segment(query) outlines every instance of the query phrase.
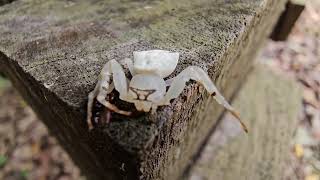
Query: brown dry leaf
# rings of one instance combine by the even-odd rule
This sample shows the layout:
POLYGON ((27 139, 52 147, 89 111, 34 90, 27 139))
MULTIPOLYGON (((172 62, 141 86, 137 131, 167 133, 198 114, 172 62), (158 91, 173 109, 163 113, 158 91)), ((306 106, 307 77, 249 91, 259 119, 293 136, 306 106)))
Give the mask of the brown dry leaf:
POLYGON ((295 146, 294 151, 297 158, 302 158, 304 154, 304 150, 302 146, 303 145, 297 144, 295 144, 295 146))
POLYGON ((318 64, 315 68, 316 71, 320 72, 320 64, 318 64))
POLYGON ((313 76, 311 76, 309 72, 308 75, 306 72, 302 72, 297 75, 299 77, 297 77, 300 82, 305 86, 313 89, 314 90, 318 89, 317 88, 317 85, 315 80, 313 76))
POLYGON ((319 72, 315 71, 314 71, 310 73, 309 72, 309 77, 313 79, 315 84, 318 85, 317 89, 320 90, 320 63, 319 66, 319 72))
POLYGON ((318 103, 317 98, 314 90, 310 88, 304 88, 303 95, 304 101, 309 104, 317 108, 319 108, 319 101, 318 103))
POLYGON ((305 180, 320 180, 319 177, 319 175, 315 174, 310 174, 312 175, 307 175, 305 178, 305 180))
POLYGON ((38 143, 32 143, 31 146, 32 155, 34 156, 40 153, 40 147, 38 143))
POLYGON ((313 137, 318 141, 320 142, 320 111, 315 111, 313 116, 312 119, 312 129, 311 129, 313 137))

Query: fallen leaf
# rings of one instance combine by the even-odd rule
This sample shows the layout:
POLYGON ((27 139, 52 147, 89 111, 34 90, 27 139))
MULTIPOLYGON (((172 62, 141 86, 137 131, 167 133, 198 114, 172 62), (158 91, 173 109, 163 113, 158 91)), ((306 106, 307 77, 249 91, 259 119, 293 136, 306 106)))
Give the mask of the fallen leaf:
POLYGON ((2 89, 10 86, 10 81, 9 81, 6 79, 0 76, 0 89, 2 89))
POLYGON ((319 175, 315 174, 310 174, 312 175, 307 175, 305 178, 305 180, 319 180, 319 175))
POLYGON ((303 97, 305 102, 317 108, 318 106, 319 108, 319 103, 318 103, 316 95, 313 89, 309 88, 305 88, 303 92, 303 97))
POLYGON ((297 76, 298 79, 301 83, 309 88, 316 89, 316 85, 317 86, 315 81, 314 78, 304 72, 300 73, 297 76))
POLYGON ((5 156, 1 155, 0 156, 0 168, 4 166, 6 163, 7 162, 7 158, 5 156))
POLYGON ((308 130, 304 127, 299 127, 296 132, 295 137, 295 142, 296 144, 300 144, 302 146, 308 146, 317 145, 317 141, 315 140, 314 139, 310 134, 308 130))
POLYGON ((40 147, 38 143, 32 143, 31 146, 32 155, 34 156, 40 153, 40 147))
POLYGON ((295 144, 294 150, 295 152, 296 157, 301 158, 302 158, 304 154, 304 150, 302 146, 303 145, 298 144, 295 144))
POLYGON ((320 111, 316 111, 313 116, 311 121, 312 123, 312 129, 311 129, 313 137, 320 142, 320 111))
POLYGON ((22 170, 20 173, 21 177, 25 179, 29 178, 28 177, 29 171, 27 170, 22 170))

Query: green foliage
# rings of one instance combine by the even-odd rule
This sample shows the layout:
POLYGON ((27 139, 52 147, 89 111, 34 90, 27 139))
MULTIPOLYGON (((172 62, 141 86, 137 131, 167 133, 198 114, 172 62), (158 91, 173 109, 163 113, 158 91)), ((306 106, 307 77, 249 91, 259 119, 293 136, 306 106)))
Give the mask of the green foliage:
POLYGON ((4 89, 10 86, 11 85, 10 81, 9 81, 5 78, 1 76, 0 77, 0 92, 3 88, 4 89))
POLYGON ((5 156, 1 155, 0 156, 0 168, 1 168, 6 164, 7 160, 7 158, 5 156))
POLYGON ((26 170, 22 170, 20 173, 20 174, 23 180, 24 179, 28 179, 29 172, 26 170))

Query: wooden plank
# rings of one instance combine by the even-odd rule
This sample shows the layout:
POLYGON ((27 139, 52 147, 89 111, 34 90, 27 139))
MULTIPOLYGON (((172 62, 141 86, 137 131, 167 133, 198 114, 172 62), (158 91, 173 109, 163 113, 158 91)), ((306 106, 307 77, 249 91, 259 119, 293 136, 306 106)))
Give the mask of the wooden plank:
POLYGON ((285 168, 285 162, 289 156, 290 151, 289 146, 291 142, 294 131, 297 125, 299 113, 302 105, 302 92, 298 85, 295 81, 274 73, 266 66, 259 65, 255 69, 249 76, 248 80, 240 91, 234 102, 235 106, 241 110, 250 127, 250 134, 246 135, 241 134, 241 129, 234 125, 234 120, 228 115, 224 117, 213 134, 209 139, 187 178, 191 180, 217 179, 232 180, 236 179, 243 180, 252 179, 267 180, 277 180, 282 179, 285 168))
POLYGON ((270 32, 277 18, 283 9, 285 2, 272 0, 218 1, 203 0, 199 1, 186 0, 168 1, 127 1, 123 3, 116 0, 104 1, 83 1, 26 0, 17 1, 0 8, 0 68, 13 82, 15 86, 29 103, 67 151, 75 162, 90 179, 175 179, 180 176, 184 168, 222 112, 222 108, 217 105, 197 84, 191 83, 180 97, 173 101, 171 105, 159 109, 156 115, 152 116, 148 114, 139 118, 129 120, 113 115, 112 123, 88 132, 85 121, 87 94, 93 89, 102 65, 112 58, 119 60, 125 57, 132 57, 132 51, 158 48, 179 52, 181 56, 179 64, 173 76, 189 65, 197 65, 205 68, 228 100, 242 83, 258 50, 270 32))
POLYGON ((286 6, 286 10, 283 12, 278 21, 277 25, 276 25, 274 30, 271 35, 271 39, 275 41, 285 41, 288 37, 291 31, 295 24, 295 23, 298 19, 303 11, 305 7, 305 5, 304 0, 289 0, 286 6))
POLYGON ((13 2, 15 0, 0 0, 0 6, 13 2))

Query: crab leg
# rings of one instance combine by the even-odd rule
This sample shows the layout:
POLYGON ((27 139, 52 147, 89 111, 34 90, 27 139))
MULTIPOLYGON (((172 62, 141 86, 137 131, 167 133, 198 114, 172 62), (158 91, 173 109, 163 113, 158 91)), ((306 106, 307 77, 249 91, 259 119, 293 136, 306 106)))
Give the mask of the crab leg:
POLYGON ((172 79, 168 79, 164 82, 166 83, 166 87, 170 87, 174 79, 175 78, 170 78, 172 79))
MULTIPOLYGON (((97 97, 100 84, 101 84, 100 81, 99 81, 96 86, 94 90, 93 91, 89 93, 88 97, 87 110, 87 120, 89 127, 93 128, 92 127, 91 119, 92 117, 92 109, 95 96, 96 97, 97 97)), ((114 88, 114 85, 115 84, 111 83, 108 91, 107 94, 111 93, 114 88)))
POLYGON ((134 72, 133 63, 132 59, 129 58, 125 58, 124 61, 128 68, 132 76, 133 76, 137 73, 134 72))
POLYGON ((204 86, 205 88, 213 97, 219 104, 224 106, 232 115, 238 119, 241 125, 245 132, 249 131, 245 125, 241 120, 238 112, 236 112, 234 108, 228 103, 217 89, 205 71, 199 67, 195 66, 190 66, 184 70, 174 78, 168 91, 165 97, 164 104, 169 104, 171 99, 177 98, 181 93, 185 87, 186 83, 190 80, 194 80, 198 82, 204 86))
POLYGON ((127 80, 125 76, 124 72, 121 66, 118 62, 114 60, 110 60, 109 62, 105 64, 99 76, 99 79, 93 91, 89 93, 88 99, 87 112, 87 122, 90 130, 94 127, 93 126, 91 122, 92 114, 92 109, 94 98, 97 98, 98 101, 106 107, 111 110, 117 113, 125 115, 130 115, 131 113, 132 112, 124 111, 119 109, 108 101, 106 100, 106 96, 115 88, 120 94, 120 98, 127 95, 127 80), (113 83, 110 83, 111 75, 113 78, 113 83))
POLYGON ((92 129, 93 127, 91 120, 92 116, 92 108, 95 96, 96 97, 98 93, 98 88, 99 86, 97 85, 101 83, 99 82, 98 82, 93 91, 89 93, 88 97, 87 110, 87 122, 89 129, 92 129))

